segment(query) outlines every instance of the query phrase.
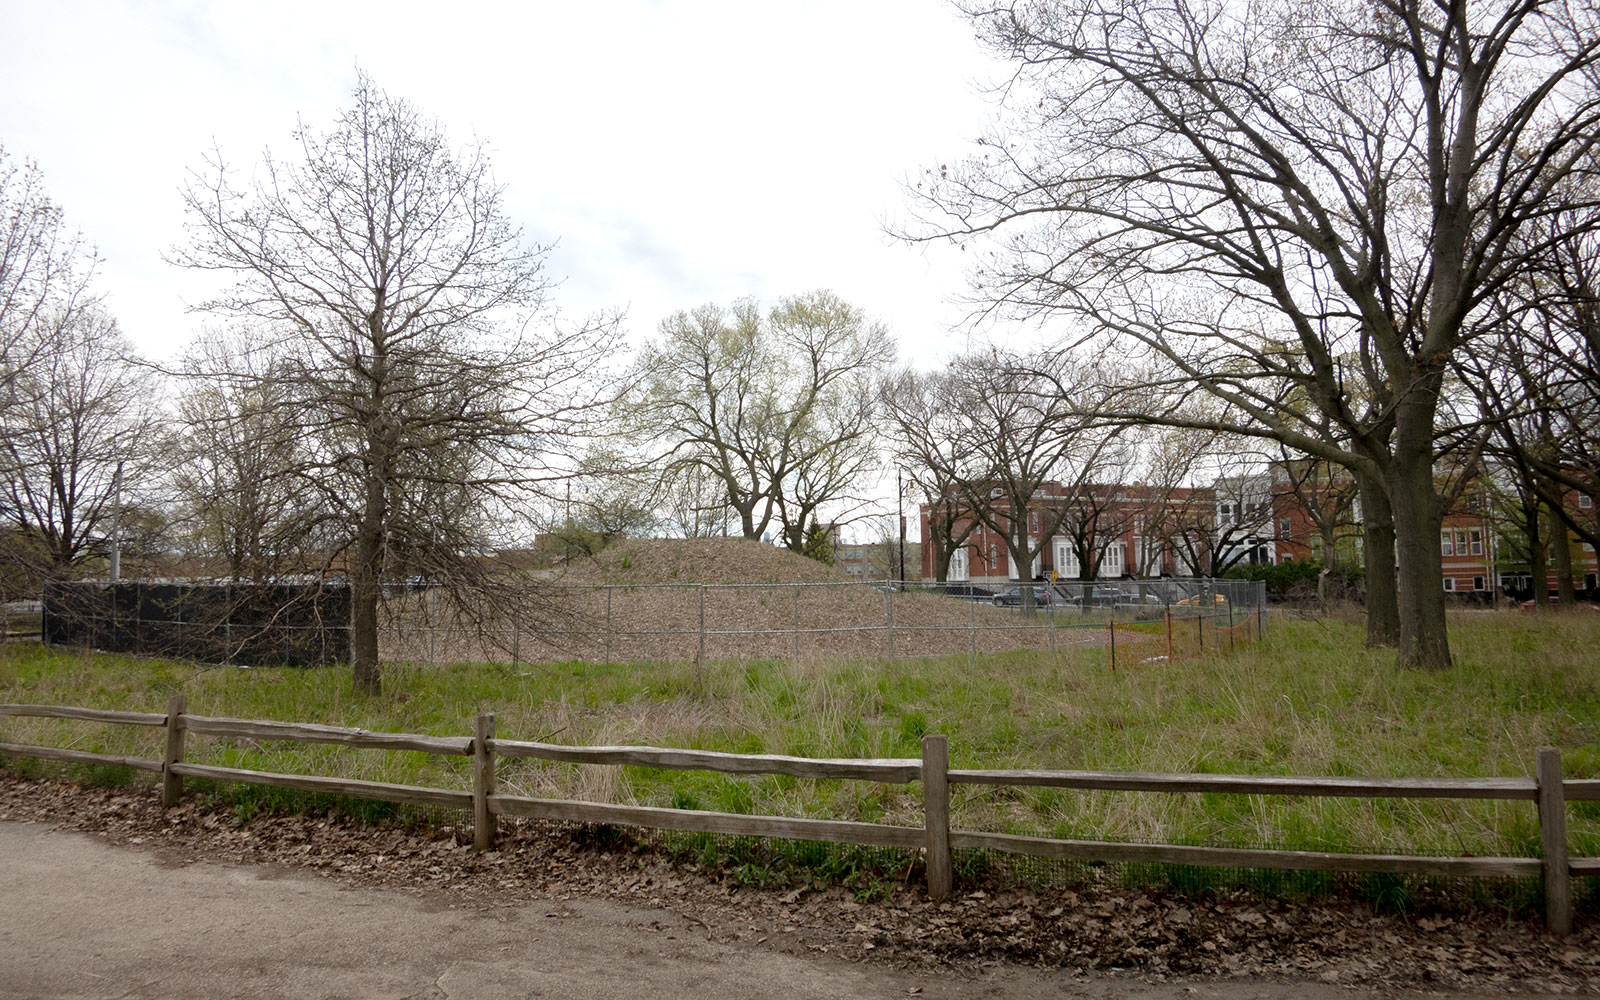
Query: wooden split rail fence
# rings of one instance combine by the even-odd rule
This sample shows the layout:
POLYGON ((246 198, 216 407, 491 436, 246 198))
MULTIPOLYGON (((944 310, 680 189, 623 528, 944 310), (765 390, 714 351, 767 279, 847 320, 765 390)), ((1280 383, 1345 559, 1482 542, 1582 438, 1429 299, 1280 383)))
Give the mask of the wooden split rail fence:
POLYGON ((928 893, 942 899, 952 894, 952 851, 978 849, 1067 860, 1467 877, 1543 877, 1547 925, 1557 935, 1571 932, 1573 877, 1600 877, 1600 859, 1567 857, 1566 802, 1600 800, 1600 779, 1564 780, 1558 750, 1541 748, 1533 778, 1372 778, 1033 770, 951 769, 945 735, 924 736, 921 759, 825 759, 636 746, 575 746, 497 738, 493 713, 476 716, 473 736, 441 737, 299 723, 188 715, 183 694, 176 694, 163 714, 24 704, 0 704, 0 716, 42 717, 165 728, 166 744, 162 760, 0 742, 2 754, 66 762, 123 766, 159 774, 163 807, 178 803, 185 776, 472 811, 475 850, 488 850, 495 844, 497 816, 508 815, 540 819, 920 850, 925 854, 928 893), (950 787, 959 784, 1027 786, 1072 789, 1344 797, 1521 800, 1536 803, 1543 857, 1449 857, 1352 854, 1068 840, 956 830, 950 826, 950 787), (862 822, 764 816, 503 795, 496 788, 497 758, 528 758, 558 762, 874 781, 895 785, 921 781, 925 819, 923 828, 862 822), (258 740, 280 740, 472 757, 471 791, 242 769, 184 762, 185 739, 188 733, 258 740))

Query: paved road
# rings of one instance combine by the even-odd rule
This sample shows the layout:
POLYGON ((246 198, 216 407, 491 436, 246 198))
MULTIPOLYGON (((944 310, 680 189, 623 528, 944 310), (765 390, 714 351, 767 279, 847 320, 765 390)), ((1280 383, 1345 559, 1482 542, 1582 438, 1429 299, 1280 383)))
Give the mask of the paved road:
POLYGON ((1351 993, 1318 984, 1150 984, 1117 979, 1076 980, 1070 974, 1001 968, 976 979, 844 962, 824 955, 789 956, 761 946, 710 942, 700 928, 669 912, 636 909, 602 901, 538 901, 489 909, 454 909, 425 897, 354 887, 272 866, 237 866, 171 859, 39 825, 0 821, 0 998, 288 997, 431 998, 455 1000, 542 997, 594 1000, 891 997, 946 998, 1027 997, 1154 998, 1192 1000, 1223 996, 1267 1000, 1331 1000, 1351 993))

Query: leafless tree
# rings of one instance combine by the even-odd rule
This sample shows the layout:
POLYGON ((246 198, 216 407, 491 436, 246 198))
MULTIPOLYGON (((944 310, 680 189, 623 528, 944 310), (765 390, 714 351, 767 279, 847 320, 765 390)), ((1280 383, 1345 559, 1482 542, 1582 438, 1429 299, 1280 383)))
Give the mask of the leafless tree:
POLYGON ((40 326, 60 327, 74 323, 76 312, 95 303, 89 285, 98 264, 98 254, 78 234, 65 232, 61 209, 47 197, 38 167, 30 161, 20 162, 0 143, 0 404, 12 399, 14 376, 28 363, 32 352, 49 343, 50 336, 40 326))
POLYGON ((765 317, 753 300, 741 300, 728 309, 710 304, 663 320, 659 337, 647 346, 639 365, 640 390, 633 411, 639 427, 668 454, 668 474, 676 478, 698 469, 721 485, 722 502, 735 513, 743 538, 760 539, 775 522, 788 548, 802 553, 824 507, 838 519, 866 503, 856 492, 875 470, 877 460, 875 379, 895 356, 887 330, 832 293, 821 291, 784 299, 765 317))
POLYGON ((483 146, 451 147, 441 125, 361 76, 350 104, 326 131, 302 124, 289 160, 268 155, 241 187, 218 151, 185 188, 190 242, 172 252, 175 263, 223 275, 232 285, 202 308, 285 330, 267 378, 297 405, 322 501, 343 529, 344 565, 352 587, 352 640, 355 686, 366 693, 379 691, 379 605, 383 581, 399 571, 438 584, 457 613, 479 620, 496 610, 482 552, 486 533, 507 521, 545 485, 570 471, 566 445, 601 401, 593 380, 615 337, 615 323, 602 320, 562 329, 548 313, 547 247, 529 243, 509 218, 483 146))
POLYGON ((968 417, 960 412, 956 403, 957 381, 951 372, 920 373, 905 368, 886 377, 879 388, 890 432, 895 462, 904 472, 916 493, 920 493, 928 510, 926 532, 921 542, 930 548, 935 582, 947 583, 952 557, 977 527, 979 522, 967 512, 964 485, 984 474, 976 468, 968 417))
POLYGON ((0 410, 0 437, 7 473, 0 501, 5 521, 20 536, 37 540, 38 544, 17 546, 19 553, 36 552, 41 562, 27 568, 32 576, 69 576, 79 571, 87 558, 105 556, 111 525, 120 507, 129 506, 143 493, 159 427, 154 408, 158 395, 151 371, 134 363, 132 349, 112 317, 97 307, 71 307, 35 319, 17 343, 32 360, 15 374, 13 405, 0 410))
MULTIPOLYGON (((1443 507, 1431 475, 1445 375, 1475 328, 1469 320, 1527 261, 1517 235, 1549 210, 1549 194, 1575 171, 1587 170, 1600 135, 1600 8, 1526 0, 1494 4, 1340 0, 1319 5, 1221 0, 1061 0, 968 10, 985 41, 1019 66, 1006 92, 1005 125, 969 161, 930 172, 920 189, 928 225, 914 235, 994 240, 976 275, 981 302, 1029 315, 1071 316, 1127 354, 1140 352, 1175 406, 1197 391, 1226 404, 1217 428, 1267 439, 1358 471, 1368 516, 1393 515, 1399 581, 1398 663, 1432 668, 1449 664, 1438 541, 1443 507)), ((1368 548, 1371 581, 1386 577, 1381 544, 1368 548)))
POLYGON ((310 448, 304 436, 298 399, 274 373, 273 335, 246 327, 237 332, 216 328, 202 333, 181 366, 169 480, 171 509, 187 555, 210 564, 229 579, 265 583, 289 574, 321 571, 341 538, 323 501, 323 491, 308 479, 308 468, 314 465, 310 448))
MULTIPOLYGON (((959 358, 950 364, 952 406, 967 421, 961 453, 970 456, 970 474, 960 480, 962 504, 968 515, 1005 540, 1008 557, 1019 579, 1032 579, 1032 567, 1052 538, 1067 525, 1074 499, 1095 494, 1095 480, 1114 467, 1113 482, 1126 464, 1120 460, 1120 426, 1102 424, 1090 415, 1095 408, 1089 396, 1102 381, 1093 367, 1055 354, 1024 355, 992 348, 959 358), (1050 483, 1061 484, 1066 496, 1046 497, 1050 483)), ((1033 588, 1021 588, 1021 607, 1025 616, 1033 613, 1033 588)))

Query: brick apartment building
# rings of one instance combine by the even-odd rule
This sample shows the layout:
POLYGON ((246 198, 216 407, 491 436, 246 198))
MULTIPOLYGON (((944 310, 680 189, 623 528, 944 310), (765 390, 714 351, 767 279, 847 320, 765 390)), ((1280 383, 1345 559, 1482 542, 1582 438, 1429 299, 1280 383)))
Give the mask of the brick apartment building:
MULTIPOLYGON (((1266 474, 1221 478, 1208 487, 1162 489, 1133 485, 1068 486, 1048 481, 1033 497, 1025 525, 1011 526, 1005 513, 1010 505, 998 489, 992 499, 996 521, 1011 531, 1026 531, 1030 549, 1038 553, 1022 574, 1013 566, 1004 534, 967 516, 957 518, 958 529, 973 528, 951 555, 948 580, 995 588, 1024 579, 1081 579, 1205 575, 1242 563, 1276 563, 1320 558, 1330 533, 1337 545, 1359 551, 1360 513, 1354 490, 1334 476, 1308 490, 1312 469, 1292 462, 1275 464, 1266 474), (1318 520, 1338 527, 1324 533, 1318 520)), ((1441 535, 1441 558, 1445 590, 1456 594, 1489 596, 1532 590, 1525 566, 1519 578, 1501 540, 1507 525, 1497 522, 1486 489, 1468 489, 1444 519, 1441 535)), ((1600 560, 1591 545, 1573 543, 1574 583, 1579 591, 1600 592, 1600 560)), ((936 553, 930 539, 930 505, 920 506, 922 579, 936 579, 936 553)), ((1568 510, 1596 522, 1595 498, 1573 494, 1568 510)), ((1547 582, 1553 591, 1557 580, 1552 569, 1547 582)))
MULTIPOLYGON (((1023 525, 1011 526, 1006 497, 994 496, 995 521, 1013 531, 1025 532, 1036 557, 1023 573, 1015 572, 1005 534, 968 516, 957 520, 962 527, 973 525, 970 533, 951 555, 948 580, 995 587, 1023 579, 1094 579, 1202 575, 1238 562, 1277 562, 1280 558, 1275 530, 1279 501, 1267 475, 1220 480, 1213 487, 1161 489, 1138 485, 1099 484, 1070 487, 1058 482, 1046 482, 1036 491, 1023 525)), ((930 505, 922 504, 919 513, 923 542, 920 553, 922 579, 932 581, 937 573, 935 549, 930 543, 930 505)))

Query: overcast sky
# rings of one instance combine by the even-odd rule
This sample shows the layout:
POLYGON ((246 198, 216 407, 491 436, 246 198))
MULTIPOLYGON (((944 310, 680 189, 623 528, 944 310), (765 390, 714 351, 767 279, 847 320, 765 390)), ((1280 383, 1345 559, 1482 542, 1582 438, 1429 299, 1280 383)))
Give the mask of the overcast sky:
POLYGON ((162 261, 162 251, 184 240, 179 188, 214 142, 241 168, 259 163, 265 147, 288 155, 297 119, 321 128, 348 102, 359 66, 381 87, 443 121, 456 144, 485 139, 516 219, 534 240, 557 243, 550 270, 565 279, 555 302, 567 315, 626 307, 631 336, 647 335, 671 311, 753 294, 764 301, 815 288, 829 287, 887 323, 900 339, 903 355, 925 365, 965 346, 961 307, 948 301, 962 290, 961 253, 897 244, 882 229, 907 210, 901 183, 920 169, 960 155, 982 130, 991 104, 982 87, 1003 72, 980 51, 967 24, 937 0, 454 4, 316 2, 220 3, 0 0, 8 44, 0 68, 0 138, 10 155, 37 160, 49 192, 106 259, 100 284, 127 333, 151 356, 166 357, 191 339, 202 318, 185 310, 205 286, 162 261))

